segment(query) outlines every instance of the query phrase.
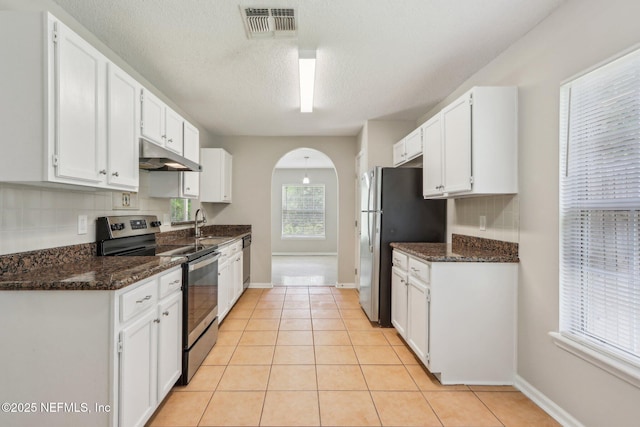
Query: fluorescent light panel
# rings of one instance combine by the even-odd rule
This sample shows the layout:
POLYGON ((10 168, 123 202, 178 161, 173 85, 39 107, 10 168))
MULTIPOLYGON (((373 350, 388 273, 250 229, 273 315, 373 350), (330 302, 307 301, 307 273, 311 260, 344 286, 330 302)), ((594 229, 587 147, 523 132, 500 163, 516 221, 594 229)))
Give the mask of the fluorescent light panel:
POLYGON ((299 50, 299 68, 300 90, 300 112, 313 112, 313 107, 314 87, 315 75, 316 53, 314 50, 310 51, 299 50))

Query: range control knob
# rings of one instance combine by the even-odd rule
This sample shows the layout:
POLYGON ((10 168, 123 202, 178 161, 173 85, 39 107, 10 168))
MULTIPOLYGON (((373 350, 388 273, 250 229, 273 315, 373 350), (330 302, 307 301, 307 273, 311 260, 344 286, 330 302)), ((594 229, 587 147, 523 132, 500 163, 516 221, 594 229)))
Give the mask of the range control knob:
POLYGON ((112 231, 117 231, 122 230, 125 228, 125 224, 123 223, 114 223, 113 225, 112 223, 110 227, 112 231))
POLYGON ((162 225, 161 221, 152 221, 151 223, 151 227, 160 227, 162 225))

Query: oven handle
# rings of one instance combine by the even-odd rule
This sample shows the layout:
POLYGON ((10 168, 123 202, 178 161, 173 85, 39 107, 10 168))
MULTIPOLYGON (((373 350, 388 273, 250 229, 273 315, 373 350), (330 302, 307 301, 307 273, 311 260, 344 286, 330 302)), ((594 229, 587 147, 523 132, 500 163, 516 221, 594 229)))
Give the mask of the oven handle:
POLYGON ((205 259, 201 261, 191 264, 188 265, 188 271, 191 271, 190 272, 203 267, 217 261, 220 257, 220 253, 215 252, 217 253, 214 253, 210 256, 205 257, 205 259))

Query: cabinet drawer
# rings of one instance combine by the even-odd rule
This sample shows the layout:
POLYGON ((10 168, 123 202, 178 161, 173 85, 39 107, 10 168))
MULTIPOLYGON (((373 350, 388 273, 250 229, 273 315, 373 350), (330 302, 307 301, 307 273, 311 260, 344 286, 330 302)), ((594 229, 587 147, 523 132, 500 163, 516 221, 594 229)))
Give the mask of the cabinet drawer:
POLYGON ((392 253, 392 262, 393 266, 398 268, 398 269, 406 271, 407 270, 408 262, 408 256, 395 250, 392 253))
POLYGON ((140 313, 151 307, 155 307, 157 300, 158 288, 156 280, 152 280, 131 291, 122 294, 120 298, 120 321, 125 322, 140 313))
POLYGON ((430 273, 431 265, 414 259, 410 258, 408 262, 409 268, 409 275, 416 278, 425 283, 430 283, 430 273))
POLYGON ((182 268, 177 270, 166 274, 160 278, 160 298, 163 298, 168 295, 180 289, 182 284, 182 268))

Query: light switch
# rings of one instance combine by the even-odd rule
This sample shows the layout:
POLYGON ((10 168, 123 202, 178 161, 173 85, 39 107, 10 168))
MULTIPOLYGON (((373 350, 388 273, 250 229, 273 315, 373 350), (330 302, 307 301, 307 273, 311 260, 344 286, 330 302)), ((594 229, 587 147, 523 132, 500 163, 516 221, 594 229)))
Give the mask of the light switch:
POLYGON ((87 215, 79 215, 78 218, 78 235, 87 234, 87 224, 88 218, 87 220, 87 215))

